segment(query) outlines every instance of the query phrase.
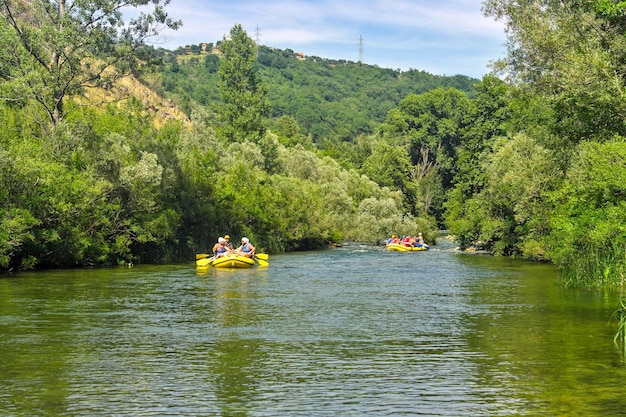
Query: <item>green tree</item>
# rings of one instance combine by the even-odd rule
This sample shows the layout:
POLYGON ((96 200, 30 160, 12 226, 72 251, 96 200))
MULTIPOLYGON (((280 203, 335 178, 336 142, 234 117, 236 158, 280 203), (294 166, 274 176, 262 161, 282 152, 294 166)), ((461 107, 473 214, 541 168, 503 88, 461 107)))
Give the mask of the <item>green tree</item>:
POLYGON ((507 56, 495 64, 495 69, 506 75, 509 80, 539 93, 554 108, 556 119, 552 127, 554 132, 572 145, 584 140, 610 140, 614 134, 626 135, 626 106, 625 91, 626 63, 623 52, 626 48, 625 2, 604 0, 530 0, 526 1, 506 0, 488 0, 484 2, 484 13, 504 22, 509 35, 507 56))
POLYGON ((577 149, 563 186, 553 193, 554 212, 551 218, 551 233, 546 238, 550 256, 556 265, 564 271, 569 283, 583 284, 587 286, 596 283, 622 285, 626 276, 626 192, 626 139, 619 137, 604 143, 584 142, 577 149))
POLYGON ((301 133, 301 130, 296 119, 291 116, 283 116, 274 121, 272 130, 278 137, 280 143, 287 147, 300 145, 308 149, 312 148, 311 138, 301 133))
POLYGON ((388 187, 393 190, 398 190, 402 191, 405 201, 405 205, 408 212, 414 212, 416 201, 416 190, 415 183, 411 181, 411 174, 412 168, 409 157, 404 147, 394 146, 381 140, 373 150, 372 153, 365 161, 362 168, 362 173, 366 175, 381 186, 388 187))
POLYGON ((481 163, 481 168, 486 174, 486 182, 483 189, 472 197, 464 201, 456 194, 461 192, 461 188, 455 188, 447 206, 447 225, 452 233, 458 235, 462 247, 476 245, 500 255, 518 255, 534 259, 547 259, 545 247, 541 242, 549 230, 549 220, 552 209, 549 197, 550 193, 558 187, 560 178, 553 154, 539 145, 531 138, 521 133, 512 138, 501 138, 494 147, 493 153, 481 163))
POLYGON ((508 106, 512 88, 494 76, 490 75, 483 78, 482 82, 476 85, 477 93, 476 97, 470 100, 469 108, 466 114, 465 126, 460 144, 456 148, 456 174, 454 179, 455 187, 461 187, 465 197, 470 197, 472 193, 480 191, 485 182, 486 176, 481 164, 488 155, 495 140, 506 134, 506 125, 511 117, 511 110, 508 106))
POLYGON ((218 72, 220 83, 220 93, 223 103, 219 112, 221 124, 218 132, 229 141, 243 142, 246 138, 257 142, 265 133, 266 129, 265 120, 269 112, 269 102, 267 98, 267 87, 255 70, 257 46, 244 30, 241 25, 237 24, 231 28, 229 38, 225 37, 220 46, 220 50, 223 56, 218 72))
POLYGON ((445 191, 451 188, 453 178, 458 168, 456 164, 457 150, 462 141, 464 124, 469 108, 469 100, 465 94, 453 88, 448 89, 438 88, 422 94, 411 94, 401 101, 397 108, 390 110, 386 122, 380 126, 380 134, 389 143, 404 146, 408 151, 413 168, 411 177, 418 189, 418 199, 416 207, 421 213, 429 213, 441 220, 445 191))
POLYGON ((170 19, 164 9, 170 0, 103 0, 81 1, 61 0, 55 1, 45 0, 28 2, 20 0, 1 0, 0 8, 0 97, 14 101, 36 100, 46 111, 51 122, 56 126, 71 110, 64 107, 67 97, 81 93, 86 87, 111 87, 115 80, 137 68, 139 52, 147 50, 141 48, 147 38, 157 35, 162 28, 177 29, 181 23, 170 19), (154 4, 154 10, 149 14, 143 13, 125 23, 122 13, 123 8, 130 6, 138 7, 154 4))

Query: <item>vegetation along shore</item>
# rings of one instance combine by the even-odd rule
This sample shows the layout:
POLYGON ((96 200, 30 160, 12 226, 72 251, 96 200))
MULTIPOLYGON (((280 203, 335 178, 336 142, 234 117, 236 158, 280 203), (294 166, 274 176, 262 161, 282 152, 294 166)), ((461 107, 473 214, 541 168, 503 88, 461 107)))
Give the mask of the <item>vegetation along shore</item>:
POLYGON ((249 237, 260 250, 271 253, 317 248, 341 241, 377 242, 392 234, 411 235, 423 232, 429 244, 443 227, 456 236, 461 247, 552 263, 559 267, 567 284, 622 286, 626 267, 626 65, 620 51, 626 50, 626 4, 589 0, 567 8, 560 2, 546 2, 539 11, 530 4, 498 0, 483 1, 483 12, 507 24, 508 55, 493 63, 493 72, 478 80, 463 75, 462 61, 457 76, 439 76, 416 70, 400 71, 349 61, 333 60, 257 45, 238 23, 221 39, 172 51, 145 45, 158 26, 175 29, 182 23, 172 19, 159 1, 149 1, 156 9, 131 22, 123 22, 118 7, 101 7, 98 1, 66 14, 63 3, 9 1, 0 6, 0 269, 5 270, 184 261, 205 250, 223 233, 249 237))

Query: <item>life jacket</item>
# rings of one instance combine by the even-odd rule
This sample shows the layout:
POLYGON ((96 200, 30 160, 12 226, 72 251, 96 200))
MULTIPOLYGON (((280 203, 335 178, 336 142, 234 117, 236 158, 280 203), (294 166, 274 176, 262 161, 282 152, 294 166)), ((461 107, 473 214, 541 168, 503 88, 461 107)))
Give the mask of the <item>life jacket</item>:
POLYGON ((248 253, 252 251, 252 250, 247 242, 246 244, 242 245, 241 250, 243 251, 241 252, 248 253))
POLYGON ((221 245, 220 245, 215 252, 217 254, 221 254, 226 252, 227 250, 225 246, 221 245))

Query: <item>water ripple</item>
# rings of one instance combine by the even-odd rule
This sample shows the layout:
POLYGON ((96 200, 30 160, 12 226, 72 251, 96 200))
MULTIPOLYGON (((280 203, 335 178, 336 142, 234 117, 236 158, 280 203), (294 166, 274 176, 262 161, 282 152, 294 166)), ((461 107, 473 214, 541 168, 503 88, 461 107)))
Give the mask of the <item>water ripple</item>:
POLYGON ((611 336, 605 325, 610 303, 589 293, 567 293, 537 276, 554 277, 554 272, 541 266, 435 250, 425 253, 391 253, 367 245, 348 245, 328 251, 271 256, 271 267, 246 270, 195 270, 192 265, 136 267, 131 270, 55 271, 0 281, 0 345, 5 357, 0 369, 0 408, 6 416, 201 416, 359 416, 418 415, 429 416, 608 415, 625 407, 619 387, 625 376, 623 368, 612 366, 601 337, 611 336))

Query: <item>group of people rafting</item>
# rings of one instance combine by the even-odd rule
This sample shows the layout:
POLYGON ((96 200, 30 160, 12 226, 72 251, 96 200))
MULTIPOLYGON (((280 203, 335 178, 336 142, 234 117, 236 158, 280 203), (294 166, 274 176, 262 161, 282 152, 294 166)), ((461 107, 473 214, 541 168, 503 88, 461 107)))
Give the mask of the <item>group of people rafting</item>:
POLYGON ((219 237, 217 243, 213 246, 212 250, 214 254, 214 259, 231 254, 235 254, 241 256, 252 258, 256 252, 256 248, 252 245, 247 237, 241 237, 241 245, 235 249, 228 234, 223 237, 219 237))
POLYGON ((392 244, 397 244, 409 247, 428 248, 428 245, 424 241, 421 231, 417 236, 403 236, 401 237, 396 235, 392 235, 387 241, 387 245, 392 244))

